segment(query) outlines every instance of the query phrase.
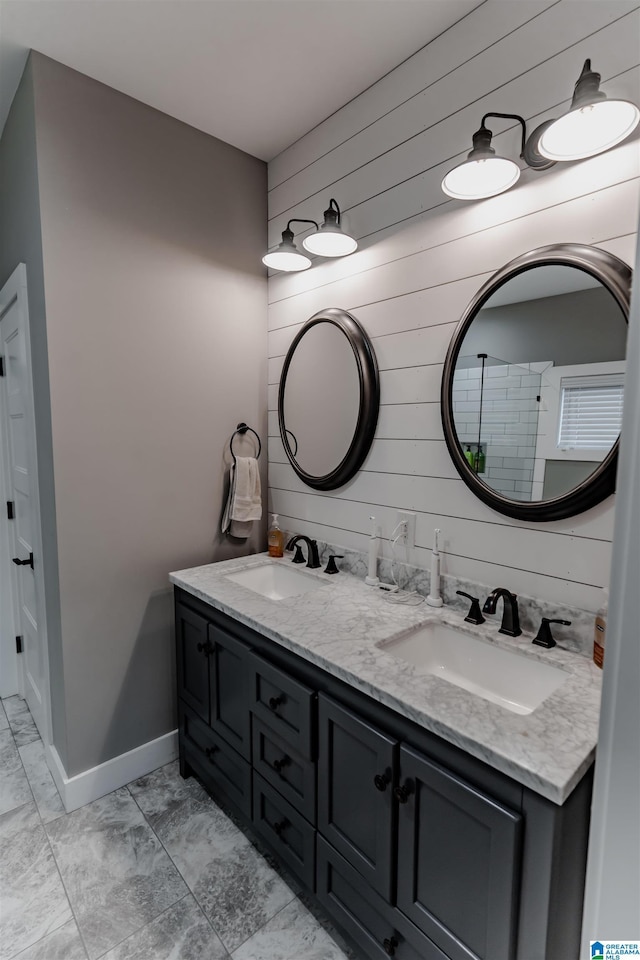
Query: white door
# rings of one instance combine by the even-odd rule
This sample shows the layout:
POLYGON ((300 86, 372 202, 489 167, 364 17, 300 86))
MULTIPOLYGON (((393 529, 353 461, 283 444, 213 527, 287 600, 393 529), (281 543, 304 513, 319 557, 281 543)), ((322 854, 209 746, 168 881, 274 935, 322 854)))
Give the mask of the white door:
MULTIPOLYGON (((2 570, 9 571, 8 598, 11 610, 0 610, 0 616, 11 622, 14 632, 13 654, 17 663, 18 692, 24 696, 43 740, 49 742, 49 690, 48 661, 43 613, 43 581, 41 559, 40 517, 38 503, 35 433, 26 278, 26 268, 20 264, 0 293, 0 354, 2 361, 0 384, 0 424, 2 435, 2 464, 4 493, 7 501, 2 570), (16 649, 16 638, 20 638, 21 654, 16 649)), ((7 661, 11 651, 6 651, 7 633, 5 628, 3 660, 7 661)))

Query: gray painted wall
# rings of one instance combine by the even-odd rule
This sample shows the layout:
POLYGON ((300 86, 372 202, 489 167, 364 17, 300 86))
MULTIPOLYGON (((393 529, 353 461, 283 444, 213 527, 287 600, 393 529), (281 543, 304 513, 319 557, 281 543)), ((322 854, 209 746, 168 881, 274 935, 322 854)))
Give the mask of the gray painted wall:
POLYGON ((67 747, 65 766, 69 777, 168 732, 176 726, 171 592, 167 572, 264 548, 266 522, 257 525, 250 542, 231 545, 218 534, 226 471, 225 446, 238 421, 244 420, 266 437, 266 282, 260 258, 266 246, 266 168, 263 162, 42 56, 33 57, 55 482, 67 747))
POLYGON ((42 519, 43 559, 51 681, 52 734, 62 761, 66 764, 66 730, 59 602, 55 507, 49 390, 47 339, 34 109, 34 86, 32 61, 30 57, 12 105, 0 144, 0 288, 20 262, 27 264, 27 272, 36 430, 38 450, 38 477, 42 519))
POLYGON ((627 328, 622 312, 609 292, 604 287, 499 306, 484 308, 463 342, 461 355, 483 352, 512 363, 536 362, 553 360, 555 366, 625 359, 627 328))

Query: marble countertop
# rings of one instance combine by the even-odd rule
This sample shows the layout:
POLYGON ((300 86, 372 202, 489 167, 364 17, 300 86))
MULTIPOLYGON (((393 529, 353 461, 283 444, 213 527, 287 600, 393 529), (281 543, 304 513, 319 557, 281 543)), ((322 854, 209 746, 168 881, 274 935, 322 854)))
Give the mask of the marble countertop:
POLYGON ((228 579, 228 575, 266 562, 289 565, 291 559, 273 560, 262 554, 215 563, 169 574, 171 582, 368 695, 556 803, 562 804, 593 762, 597 738, 602 674, 589 658, 556 647, 550 650, 531 645, 531 634, 512 639, 498 634, 499 616, 476 628, 465 624, 461 615, 450 607, 434 608, 424 603, 415 606, 389 603, 381 589, 369 587, 356 577, 343 573, 333 577, 301 566, 293 569, 322 583, 321 587, 305 594, 274 601, 228 579), (564 683, 530 714, 520 715, 394 657, 383 645, 429 619, 441 621, 528 657, 560 668, 568 674, 564 683))

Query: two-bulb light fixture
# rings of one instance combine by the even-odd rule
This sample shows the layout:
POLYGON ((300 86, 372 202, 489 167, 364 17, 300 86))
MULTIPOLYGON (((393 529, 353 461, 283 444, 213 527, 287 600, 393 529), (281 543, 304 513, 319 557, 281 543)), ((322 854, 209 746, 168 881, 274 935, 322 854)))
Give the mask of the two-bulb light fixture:
POLYGON ((532 169, 541 170, 549 168, 557 162, 573 161, 590 157, 616 146, 631 134, 640 120, 640 111, 634 103, 626 100, 609 99, 599 88, 601 76, 591 70, 591 61, 587 58, 575 87, 570 110, 558 119, 542 123, 527 139, 525 120, 517 114, 487 113, 482 119, 480 128, 473 136, 473 147, 466 160, 447 173, 442 182, 442 189, 448 196, 463 200, 483 199, 506 191, 516 183, 520 176, 520 167, 514 160, 497 156, 491 144, 492 133, 485 125, 485 119, 492 117, 518 120, 522 127, 521 159, 532 169))
POLYGON ((312 265, 312 260, 296 246, 293 232, 290 228, 292 223, 303 223, 312 224, 317 228, 303 239, 302 244, 305 251, 318 256, 330 258, 346 256, 354 252, 358 245, 356 240, 343 230, 341 223, 341 211, 335 199, 331 199, 328 207, 324 212, 324 221, 320 226, 315 220, 299 219, 295 218, 288 221, 286 229, 282 233, 282 241, 273 252, 266 254, 261 260, 266 266, 280 271, 291 272, 306 270, 312 265))

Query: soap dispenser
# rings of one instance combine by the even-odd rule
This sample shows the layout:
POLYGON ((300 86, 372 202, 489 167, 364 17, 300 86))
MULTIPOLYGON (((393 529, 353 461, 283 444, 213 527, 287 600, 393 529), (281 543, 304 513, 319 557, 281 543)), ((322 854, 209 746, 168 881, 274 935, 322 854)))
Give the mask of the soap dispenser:
POLYGON ((281 558, 284 554, 284 535, 280 527, 277 514, 273 514, 271 524, 268 533, 268 553, 270 557, 281 558))

